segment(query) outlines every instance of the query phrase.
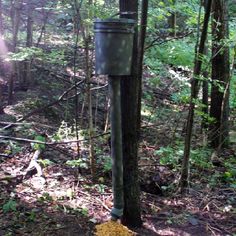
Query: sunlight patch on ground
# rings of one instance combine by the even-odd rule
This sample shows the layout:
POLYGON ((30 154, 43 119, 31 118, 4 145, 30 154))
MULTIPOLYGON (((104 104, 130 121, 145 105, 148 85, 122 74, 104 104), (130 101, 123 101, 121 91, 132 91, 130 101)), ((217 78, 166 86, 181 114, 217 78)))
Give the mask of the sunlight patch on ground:
POLYGON ((82 76, 84 75, 84 73, 82 69, 77 69, 75 75, 73 69, 74 68, 68 67, 66 67, 66 72, 71 76, 79 76, 77 77, 82 76))
MULTIPOLYGON (((17 112, 16 112, 15 108, 17 107, 10 105, 12 106, 6 106, 4 109, 4 113, 8 115, 16 118, 20 118, 21 116, 22 115, 17 112)), ((19 102, 17 106, 20 106, 19 104, 19 102)), ((23 106, 23 104, 22 102, 21 106, 23 106)))
POLYGON ((164 230, 163 229, 159 230, 156 231, 158 235, 163 235, 174 236, 179 235, 188 236, 192 236, 192 235, 186 232, 184 234, 182 230, 168 228, 164 230), (165 234, 162 233, 164 232, 165 234))
POLYGON ((54 35, 55 36, 50 37, 48 40, 51 44, 59 46, 59 45, 63 45, 68 44, 68 40, 63 40, 62 37, 54 35))
POLYGON ((141 111, 141 115, 144 116, 150 116, 148 117, 153 116, 152 112, 146 109, 142 109, 141 111))
POLYGON ((169 73, 173 76, 173 79, 177 79, 179 81, 185 82, 185 84, 190 86, 189 80, 190 82, 189 76, 183 76, 182 74, 175 71, 171 69, 169 69, 169 73))

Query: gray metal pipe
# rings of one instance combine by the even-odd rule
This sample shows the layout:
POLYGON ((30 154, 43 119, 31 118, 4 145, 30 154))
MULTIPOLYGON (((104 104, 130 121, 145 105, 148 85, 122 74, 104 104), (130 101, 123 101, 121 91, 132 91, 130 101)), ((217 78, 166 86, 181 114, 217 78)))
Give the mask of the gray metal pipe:
POLYGON ((120 76, 109 76, 109 85, 111 104, 111 145, 112 167, 112 175, 113 197, 113 207, 111 213, 112 220, 117 220, 122 217, 123 213, 124 203, 123 180, 123 167, 122 146, 122 142, 121 119, 121 110, 120 87, 120 76))

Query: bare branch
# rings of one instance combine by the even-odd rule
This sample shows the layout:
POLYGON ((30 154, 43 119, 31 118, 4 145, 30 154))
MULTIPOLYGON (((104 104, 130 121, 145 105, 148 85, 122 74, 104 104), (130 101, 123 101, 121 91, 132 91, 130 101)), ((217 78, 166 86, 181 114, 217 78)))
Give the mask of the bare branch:
MULTIPOLYGON (((57 104, 62 101, 65 96, 77 86, 84 82, 85 81, 84 79, 80 81, 79 82, 72 86, 67 90, 64 92, 63 93, 58 99, 46 105, 47 106, 37 108, 31 111, 27 114, 25 115, 21 118, 17 120, 17 122, 21 122, 32 116, 33 114, 37 113, 54 105, 57 104)), ((2 128, 2 130, 5 130, 10 128, 14 126, 13 122, 12 124, 10 124, 2 128)))
POLYGON ((160 38, 155 38, 150 44, 145 47, 145 51, 146 50, 154 46, 159 45, 160 45, 169 41, 175 40, 182 39, 192 34, 194 32, 192 31, 191 31, 187 33, 186 34, 175 37, 167 38, 160 41, 159 42, 160 38))
POLYGON ((49 145, 54 145, 65 144, 81 142, 89 140, 90 138, 94 139, 102 136, 109 135, 110 133, 111 132, 107 132, 105 133, 99 134, 92 137, 78 140, 72 140, 60 142, 46 142, 35 140, 33 140, 25 138, 19 138, 10 136, 6 136, 0 135, 0 139, 9 140, 17 141, 22 142, 34 143, 46 145, 51 146, 49 145))

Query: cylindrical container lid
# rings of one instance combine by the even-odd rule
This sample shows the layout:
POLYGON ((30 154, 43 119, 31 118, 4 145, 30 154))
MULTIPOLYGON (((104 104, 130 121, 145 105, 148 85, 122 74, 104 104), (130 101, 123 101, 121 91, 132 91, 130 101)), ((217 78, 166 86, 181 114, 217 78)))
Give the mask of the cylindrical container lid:
POLYGON ((106 19, 104 20, 100 19, 96 19, 94 22, 94 32, 96 33, 101 32, 105 32, 124 33, 134 33, 134 27, 135 21, 131 19, 121 18, 119 19, 106 19))
POLYGON ((118 23, 122 23, 135 24, 135 20, 126 18, 122 18, 116 19, 112 18, 109 18, 105 19, 95 19, 94 23, 98 23, 100 22, 105 23, 109 23, 113 22, 118 23))
POLYGON ((103 20, 99 19, 95 20, 94 24, 95 40, 95 68, 96 74, 111 75, 131 75, 131 69, 132 55, 133 45, 134 29, 135 21, 131 19, 122 18, 120 19, 107 19, 103 20))

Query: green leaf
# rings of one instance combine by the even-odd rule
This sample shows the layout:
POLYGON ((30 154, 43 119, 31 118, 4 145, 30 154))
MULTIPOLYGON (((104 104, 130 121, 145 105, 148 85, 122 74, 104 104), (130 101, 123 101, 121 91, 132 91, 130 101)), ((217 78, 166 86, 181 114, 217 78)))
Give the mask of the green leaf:
POLYGON ((225 172, 224 174, 224 178, 231 178, 232 177, 232 173, 230 172, 225 172))
POLYGON ((10 212, 11 211, 16 211, 16 205, 17 205, 15 201, 11 199, 6 203, 4 204, 2 208, 4 213, 10 212))
POLYGON ((55 163, 48 159, 39 159, 38 162, 42 164, 44 167, 54 164, 55 163))
POLYGON ((8 54, 8 58, 4 60, 9 61, 23 61, 28 60, 32 58, 41 57, 43 53, 42 49, 41 49, 34 47, 28 47, 24 48, 19 48, 19 52, 15 53, 9 52, 8 54))
POLYGON ((236 189, 236 182, 235 184, 231 184, 230 187, 236 189))
POLYGON ((83 160, 82 159, 79 159, 75 160, 69 160, 66 162, 66 166, 67 165, 73 168, 80 167, 86 169, 88 168, 88 164, 83 160))
MULTIPOLYGON (((30 145, 32 146, 34 150, 41 150, 45 149, 45 144, 34 143, 30 145)), ((36 142, 37 141, 45 142, 46 141, 45 137, 38 135, 35 137, 36 142)))

